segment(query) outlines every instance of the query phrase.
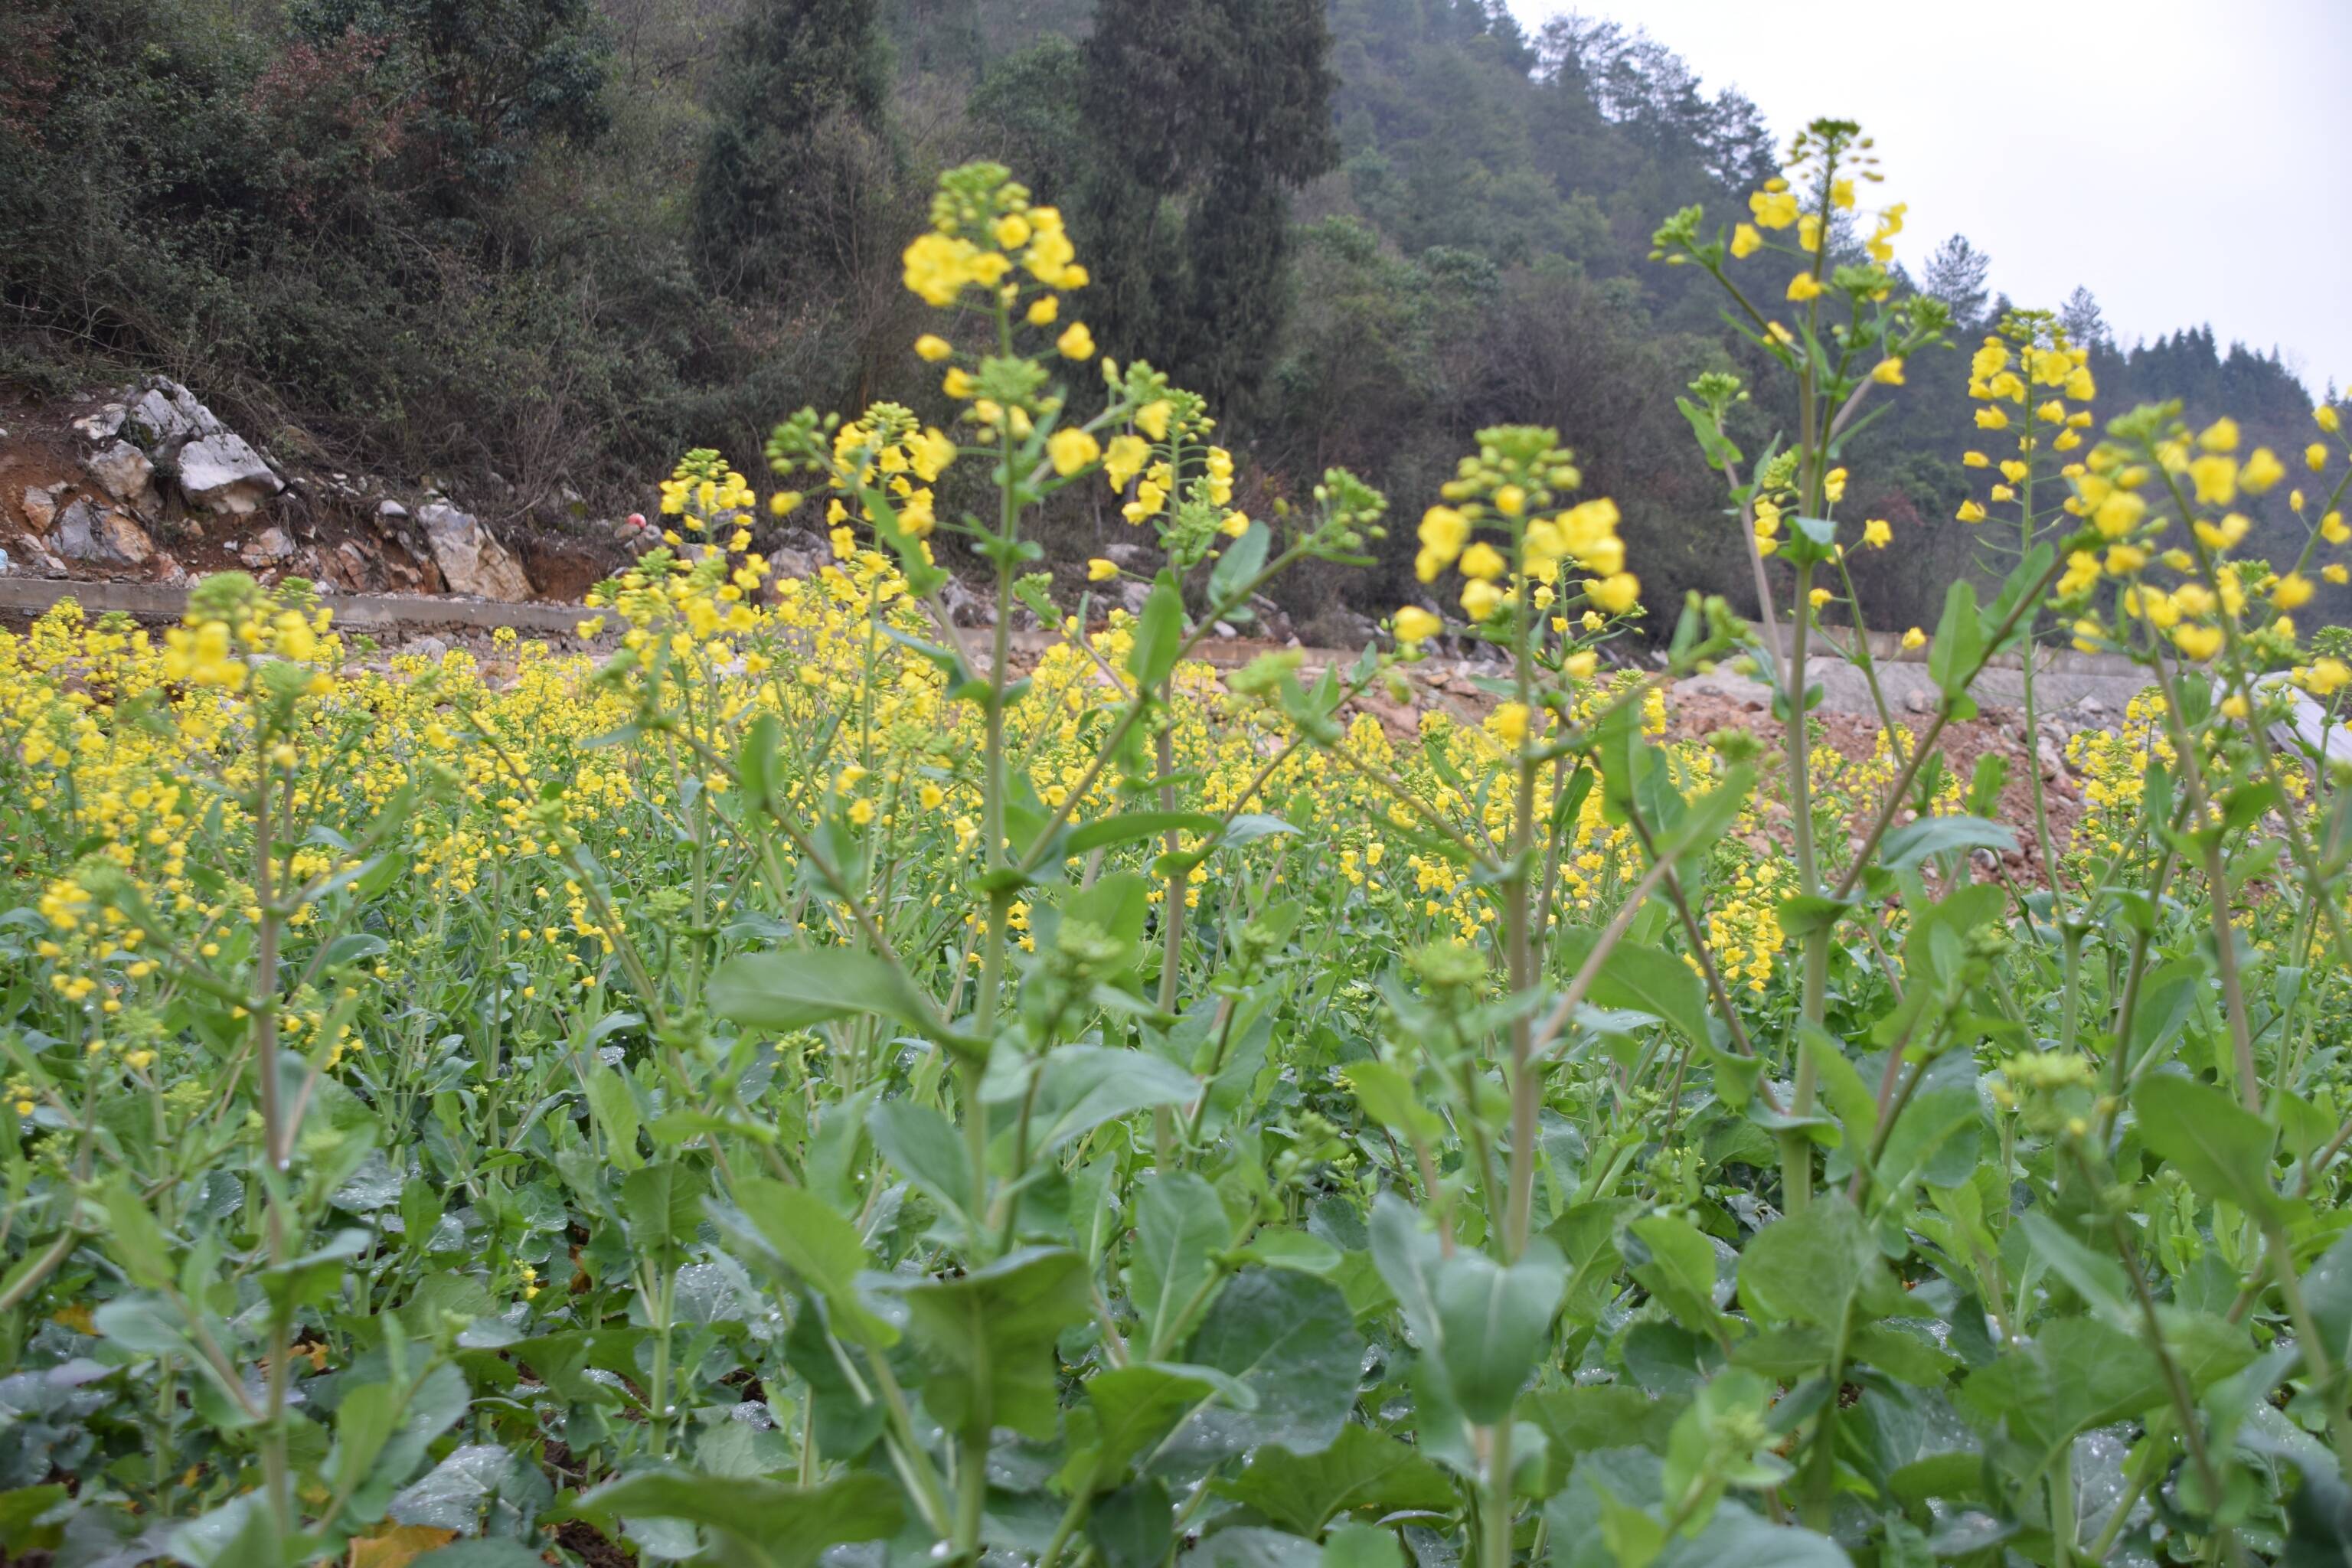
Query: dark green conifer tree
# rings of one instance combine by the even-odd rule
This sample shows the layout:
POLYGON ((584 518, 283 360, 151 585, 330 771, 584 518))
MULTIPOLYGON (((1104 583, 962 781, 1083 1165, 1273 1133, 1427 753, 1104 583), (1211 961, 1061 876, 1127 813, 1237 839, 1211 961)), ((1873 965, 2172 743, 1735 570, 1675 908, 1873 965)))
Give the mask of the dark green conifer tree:
POLYGON ((1328 30, 1321 0, 1103 0, 1084 50, 1078 111, 1094 150, 1074 192, 1073 232, 1098 282, 1084 300, 1098 340, 1113 354, 1181 367, 1187 381, 1222 405, 1247 397, 1266 367, 1280 326, 1288 222, 1287 191, 1335 166, 1328 30))
POLYGON ((889 59, 877 23, 875 0, 752 0, 728 40, 725 67, 712 90, 713 128, 696 183, 693 230, 698 259, 707 277, 725 291, 749 294, 821 288, 855 273, 860 258, 876 243, 875 224, 887 204, 897 170, 885 122, 889 59))

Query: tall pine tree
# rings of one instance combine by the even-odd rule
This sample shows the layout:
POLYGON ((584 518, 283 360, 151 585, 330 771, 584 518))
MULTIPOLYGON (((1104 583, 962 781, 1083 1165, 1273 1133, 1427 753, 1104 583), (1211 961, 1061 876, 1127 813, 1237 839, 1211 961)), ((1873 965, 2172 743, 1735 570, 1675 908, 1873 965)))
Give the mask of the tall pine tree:
POLYGON ((1085 298, 1098 339, 1111 353, 1170 365, 1220 405, 1245 398, 1265 372, 1281 321, 1289 190, 1334 167, 1339 153, 1331 124, 1330 40, 1321 0, 1100 0, 1093 32, 1083 47, 1079 112, 1094 150, 1074 192, 1075 235, 1098 282, 1085 298))
POLYGON ((898 171, 885 121, 889 67, 872 0, 751 0, 730 39, 726 67, 712 92, 713 124, 694 194, 694 235, 699 264, 714 284, 729 293, 806 292, 851 277, 872 246, 898 171))

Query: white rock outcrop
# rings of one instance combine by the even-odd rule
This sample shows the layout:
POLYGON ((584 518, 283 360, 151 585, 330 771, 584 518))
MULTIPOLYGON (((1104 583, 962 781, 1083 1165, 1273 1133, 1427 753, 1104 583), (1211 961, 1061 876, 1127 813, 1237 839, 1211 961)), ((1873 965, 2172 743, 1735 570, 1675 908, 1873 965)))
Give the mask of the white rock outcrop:
POLYGON ((152 460, 136 445, 118 438, 84 458, 83 465, 99 485, 117 500, 140 511, 152 511, 155 500, 152 482, 155 470, 152 460))
POLYGON ((473 516, 441 500, 419 507, 415 519, 425 531, 427 546, 450 592, 499 601, 519 601, 530 597, 532 586, 520 563, 473 516))
POLYGON ((283 481, 252 446, 224 424, 182 384, 158 376, 146 382, 130 400, 77 422, 77 428, 95 442, 120 437, 145 455, 156 469, 173 478, 189 502, 221 515, 245 515, 285 489, 283 481))

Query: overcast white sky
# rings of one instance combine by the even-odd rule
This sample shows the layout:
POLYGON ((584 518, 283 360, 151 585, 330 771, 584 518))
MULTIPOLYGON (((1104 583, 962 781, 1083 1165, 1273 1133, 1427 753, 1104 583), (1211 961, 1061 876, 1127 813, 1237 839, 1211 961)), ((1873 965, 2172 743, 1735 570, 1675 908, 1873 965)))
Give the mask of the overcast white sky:
POLYGON ((1911 204, 1898 255, 1915 272, 1927 250, 1957 230, 1991 256, 1990 285, 2023 304, 2055 306, 2078 284, 2089 286, 2122 343, 2209 321, 2221 342, 2279 349, 2312 392, 2352 383, 2352 178, 2344 161, 2344 106, 2352 85, 2352 0, 1508 0, 1528 30, 1570 9, 1642 27, 1689 61, 1709 90, 1733 85, 1756 102, 1781 142, 1808 120, 1828 114, 1857 120, 1878 138, 1886 198, 1911 204))

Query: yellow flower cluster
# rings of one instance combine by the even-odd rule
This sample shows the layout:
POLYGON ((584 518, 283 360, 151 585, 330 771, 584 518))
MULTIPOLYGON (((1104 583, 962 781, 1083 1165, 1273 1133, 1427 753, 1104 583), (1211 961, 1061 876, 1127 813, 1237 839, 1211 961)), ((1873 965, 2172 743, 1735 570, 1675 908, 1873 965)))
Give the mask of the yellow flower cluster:
MULTIPOLYGON (((2101 577, 2118 579, 2118 626, 2086 614, 2074 622, 2076 646, 2088 650, 2131 643, 2137 626, 2192 663, 2211 661, 2237 638, 2263 660, 2282 664, 2298 659, 2302 649, 2293 615, 2316 593, 2314 576, 2339 584, 2351 576, 2343 560, 2318 561, 2321 549, 2352 543, 2352 530, 2332 506, 2312 521, 2300 558, 2283 573, 2241 553, 2254 528, 2241 499, 2263 496, 2286 480, 2287 465, 2266 447, 2241 456, 2242 431, 2231 418, 2219 418, 2194 434, 2165 410, 2149 408, 2116 423, 2118 435, 2065 470, 2074 490, 2063 506, 2106 542, 2102 550, 2075 549, 2058 584, 2059 600, 2082 599, 2101 577), (2164 537, 2176 522, 2186 523, 2185 540, 2167 546, 2164 537)), ((2300 664, 2294 678, 2316 696, 2330 690, 2331 673, 2315 661, 2300 664)), ((2315 442, 2304 455, 2306 468, 2322 473, 2329 462, 2326 447, 2315 442)), ((2305 500, 2299 490, 2290 497, 2290 511, 2304 518, 2305 500)), ((2335 412, 2322 405, 2323 430, 2335 412)))
MULTIPOLYGON (((1625 569, 1618 508, 1604 497, 1551 513, 1560 493, 1579 488, 1582 478, 1553 432, 1528 427, 1499 427, 1480 434, 1481 450, 1460 460, 1455 478, 1443 488, 1444 501, 1426 510, 1419 526, 1415 573, 1426 584, 1451 567, 1465 578, 1459 603, 1471 622, 1482 622, 1524 595, 1533 610, 1550 608, 1556 599, 1563 569, 1573 565, 1592 574, 1580 583, 1583 602, 1603 616, 1625 616, 1638 607, 1640 582, 1625 569), (1509 550, 1475 537, 1483 526, 1509 550)), ((1399 621, 1399 637, 1417 643, 1436 631, 1424 612, 1414 612, 1414 619, 1399 621), (1406 637, 1406 625, 1421 636, 1406 637)))

